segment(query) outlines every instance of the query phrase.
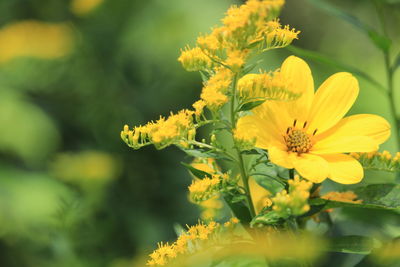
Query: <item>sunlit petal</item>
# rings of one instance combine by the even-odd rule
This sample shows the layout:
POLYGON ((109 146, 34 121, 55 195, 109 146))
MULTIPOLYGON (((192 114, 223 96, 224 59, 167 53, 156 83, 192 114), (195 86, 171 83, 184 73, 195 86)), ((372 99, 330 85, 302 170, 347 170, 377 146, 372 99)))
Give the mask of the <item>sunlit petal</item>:
POLYGON ((329 178, 334 181, 338 183, 345 184, 353 184, 357 183, 361 181, 364 175, 363 169, 361 165, 357 160, 352 157, 348 155, 342 154, 335 154, 331 155, 321 155, 328 163, 330 168, 329 178))
POLYGON ((358 152, 370 152, 378 150, 378 144, 374 138, 366 136, 339 136, 331 135, 330 137, 317 141, 313 147, 312 146, 311 152, 315 154, 332 154, 337 153, 358 152))
POLYGON ((342 136, 367 136, 373 138, 379 144, 383 143, 389 138, 390 134, 390 124, 383 118, 379 116, 370 114, 360 114, 347 117, 343 119, 336 125, 332 128, 320 135, 316 135, 316 139, 321 139, 333 137, 334 138, 342 136))
POLYGON ((329 166, 326 160, 320 156, 309 154, 304 153, 299 155, 291 154, 291 160, 297 172, 303 177, 314 183, 320 183, 328 177, 329 173, 329 166))
POLYGON ((358 81, 350 73, 340 72, 342 73, 337 73, 328 78, 320 87, 316 92, 309 117, 309 129, 313 131, 318 128, 318 133, 321 133, 333 126, 347 113, 357 98, 359 90, 358 81))

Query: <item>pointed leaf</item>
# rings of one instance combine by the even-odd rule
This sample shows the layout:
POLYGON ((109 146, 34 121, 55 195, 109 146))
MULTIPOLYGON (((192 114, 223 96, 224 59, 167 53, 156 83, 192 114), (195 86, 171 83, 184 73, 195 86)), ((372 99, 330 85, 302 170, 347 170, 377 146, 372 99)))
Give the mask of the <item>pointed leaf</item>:
POLYGON ((362 236, 357 236, 353 235, 351 236, 345 236, 332 238, 328 249, 329 251, 345 253, 359 254, 363 255, 371 253, 372 250, 377 248, 381 246, 381 242, 376 239, 368 237, 362 236))
POLYGON ((182 162, 180 163, 185 167, 196 177, 200 179, 203 179, 207 177, 211 178, 212 176, 212 175, 204 171, 200 170, 196 168, 195 168, 189 164, 182 162))
POLYGON ((249 102, 247 102, 241 105, 238 111, 248 111, 264 103, 267 100, 263 99, 265 100, 257 100, 249 102))

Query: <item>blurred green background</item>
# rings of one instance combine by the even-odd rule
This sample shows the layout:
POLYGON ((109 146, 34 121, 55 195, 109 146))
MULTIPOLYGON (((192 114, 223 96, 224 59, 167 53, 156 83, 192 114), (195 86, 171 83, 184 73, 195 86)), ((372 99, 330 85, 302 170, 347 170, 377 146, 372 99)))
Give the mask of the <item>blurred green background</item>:
MULTIPOLYGON (((178 223, 183 225, 196 223, 199 213, 198 208, 187 201, 186 190, 192 179, 179 162, 190 160, 173 147, 158 152, 151 146, 134 152, 121 141, 119 134, 124 124, 138 125, 183 108, 187 108, 200 97, 201 77, 196 73, 187 73, 176 60, 185 44, 194 44, 198 34, 208 32, 209 28, 217 23, 229 6, 237 1, 152 0, 146 1, 118 0, 74 0, 68 1, 0 0, 0 266, 143 266, 140 259, 152 250, 158 241, 174 240, 173 224, 178 223)), ((281 22, 301 30, 300 39, 294 42, 296 46, 325 54, 329 57, 367 72, 382 84, 386 85, 383 55, 362 31, 304 0, 288 0, 281 16, 281 22)), ((372 233, 383 236, 400 236, 399 218, 392 214, 348 211, 334 218, 338 222, 336 231, 355 234, 372 233)), ((351 113, 370 113, 382 115, 392 122, 387 98, 368 82, 360 78, 361 94, 351 113)), ((340 0, 328 2, 356 16, 372 28, 380 28, 372 0, 340 0)), ((398 1, 386 1, 385 13, 394 50, 399 51, 400 33, 400 10, 398 1)), ((317 85, 333 73, 344 69, 309 61, 317 85)), ((290 51, 282 49, 263 55, 263 67, 268 70, 277 68, 290 51)), ((395 177, 389 174, 369 173, 363 183, 393 182, 395 177)), ((329 266, 352 266, 361 258, 336 255, 329 266)), ((382 147, 393 152, 398 151, 393 137, 382 147)), ((397 89, 400 90, 399 71, 395 78, 397 89)), ((398 105, 400 96, 398 91, 395 97, 398 105)), ((338 187, 329 182, 327 188, 338 187)))

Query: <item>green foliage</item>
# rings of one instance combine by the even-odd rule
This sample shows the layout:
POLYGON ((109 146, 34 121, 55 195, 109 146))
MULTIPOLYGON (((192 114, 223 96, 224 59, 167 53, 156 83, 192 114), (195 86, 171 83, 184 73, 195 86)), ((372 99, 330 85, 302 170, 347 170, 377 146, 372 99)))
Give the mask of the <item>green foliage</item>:
POLYGON ((381 247, 381 242, 376 239, 364 236, 358 236, 352 235, 354 236, 349 236, 335 237, 330 240, 330 244, 328 248, 329 251, 336 252, 356 254, 366 255, 371 253, 375 249, 381 247))

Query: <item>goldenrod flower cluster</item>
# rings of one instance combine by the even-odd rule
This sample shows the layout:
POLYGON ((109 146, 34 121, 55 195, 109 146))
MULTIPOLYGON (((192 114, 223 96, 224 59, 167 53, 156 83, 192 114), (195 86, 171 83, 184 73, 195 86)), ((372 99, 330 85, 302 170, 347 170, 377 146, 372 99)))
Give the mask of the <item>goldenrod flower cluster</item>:
POLYGON ((312 186, 312 183, 305 180, 301 180, 297 174, 293 180, 289 180, 289 193, 285 190, 278 193, 276 195, 272 200, 273 204, 273 210, 279 213, 281 217, 297 216, 303 214, 309 210, 308 199, 310 195, 310 190, 312 186))
POLYGON ((181 54, 178 60, 187 71, 199 71, 203 70, 212 69, 214 66, 214 64, 209 57, 204 54, 202 50, 198 47, 196 47, 192 49, 188 46, 183 50, 181 50, 181 54))
POLYGON ((275 20, 266 23, 266 31, 262 33, 261 40, 263 40, 260 47, 262 50, 266 50, 274 48, 281 48, 286 46, 290 44, 294 39, 298 39, 297 37, 300 32, 294 29, 290 29, 288 25, 285 25, 282 29, 282 25, 279 22, 279 20, 275 20))
MULTIPOLYGON (((273 20, 284 3, 284 0, 249 0, 244 5, 238 6, 233 6, 227 11, 226 15, 222 20, 223 25, 219 27, 215 27, 210 34, 199 36, 197 40, 197 46, 193 48, 188 47, 181 51, 181 55, 178 59, 186 70, 191 71, 202 71, 209 74, 209 78, 205 83, 201 94, 201 98, 210 110, 216 111, 229 101, 228 90, 232 83, 233 73, 239 72, 243 67, 248 59, 251 52, 258 52, 265 49, 281 47, 290 44, 293 39, 297 38, 298 32, 291 30, 286 26, 283 28, 277 20, 273 20)), ((268 90, 278 93, 276 89, 263 89, 268 90)), ((276 82, 276 78, 274 80, 270 82, 276 82)))
POLYGON ((327 193, 320 198, 336 201, 342 202, 355 203, 362 203, 362 200, 357 200, 358 196, 352 191, 348 191, 344 192, 331 192, 327 193))
POLYGON ((229 98, 226 94, 231 84, 232 74, 230 70, 223 68, 217 68, 215 73, 205 84, 203 88, 200 96, 210 110, 215 111, 221 107, 228 102, 229 98))
POLYGON ((3 63, 18 57, 31 57, 43 59, 52 59, 61 57, 67 55, 72 49, 74 38, 73 31, 67 23, 48 23, 31 20, 27 20, 10 24, 0 29, 0 63, 3 63))
MULTIPOLYGON (((223 207, 223 203, 220 199, 220 192, 214 192, 214 195, 202 201, 198 200, 197 201, 193 201, 191 192, 189 194, 189 199, 200 207, 202 211, 200 217, 204 220, 208 221, 216 218, 223 207)), ((214 175, 219 173, 220 169, 216 163, 215 159, 211 158, 196 158, 191 164, 191 166, 197 169, 214 175)), ((194 180, 193 183, 199 180, 192 174, 194 180)))
MULTIPOLYGON (((152 266, 163 266, 169 263, 179 256, 184 254, 193 253, 205 247, 205 242, 212 240, 211 236, 217 234, 221 231, 223 227, 218 222, 212 221, 207 224, 200 222, 196 225, 188 227, 188 230, 180 235, 176 241, 170 245, 168 244, 159 243, 157 249, 149 255, 150 259, 148 260, 147 265, 152 266)), ((231 227, 239 222, 237 218, 231 218, 230 221, 224 224, 224 227, 231 227)))
POLYGON ((393 156, 389 151, 385 150, 381 152, 376 151, 367 153, 351 153, 350 155, 359 161, 363 166, 366 169, 381 170, 394 172, 396 171, 400 171, 400 152, 398 152, 393 156))
POLYGON ((160 119, 155 122, 150 122, 143 126, 134 127, 131 131, 128 125, 125 125, 123 131, 121 131, 121 137, 131 148, 137 149, 149 144, 154 144, 156 148, 161 149, 172 144, 175 144, 183 147, 187 147, 187 142, 193 140, 196 132, 193 120, 193 116, 194 112, 189 110, 182 110, 175 114, 171 113, 168 118, 160 117, 160 119))
POLYGON ((256 99, 265 100, 293 100, 299 97, 301 95, 293 91, 294 86, 295 88, 294 82, 284 78, 279 70, 270 73, 248 74, 242 77, 238 82, 238 90, 239 94, 243 99, 248 100, 258 100, 256 99))
POLYGON ((218 175, 220 174, 213 174, 212 177, 206 177, 202 179, 199 179, 193 180, 192 184, 189 186, 190 198, 193 202, 198 203, 209 199, 219 194, 224 184, 224 181, 227 181, 230 177, 226 174, 218 175))

